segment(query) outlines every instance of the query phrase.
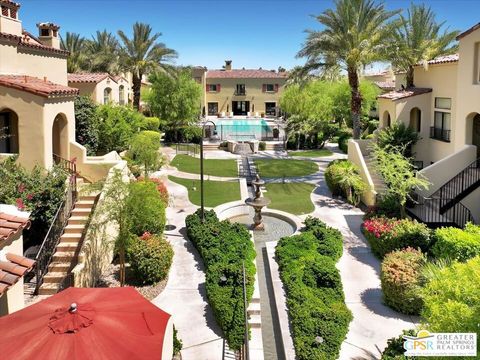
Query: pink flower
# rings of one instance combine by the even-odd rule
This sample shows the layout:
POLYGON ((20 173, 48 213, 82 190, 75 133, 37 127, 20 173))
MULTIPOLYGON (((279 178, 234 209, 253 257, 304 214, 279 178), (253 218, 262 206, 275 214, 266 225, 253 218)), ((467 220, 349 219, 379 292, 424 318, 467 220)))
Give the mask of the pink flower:
POLYGON ((33 195, 34 194, 31 193, 27 194, 26 199, 28 200, 32 200, 33 199, 33 195))
POLYGON ((16 205, 19 210, 24 210, 25 208, 25 206, 22 199, 21 198, 17 198, 16 201, 16 205))
POLYGON ((25 184, 21 183, 19 184, 17 189, 19 193, 23 193, 25 190, 26 189, 25 184))
POLYGON ((147 231, 148 232, 144 232, 144 233, 140 238, 143 240, 148 240, 152 237, 151 233, 147 231))

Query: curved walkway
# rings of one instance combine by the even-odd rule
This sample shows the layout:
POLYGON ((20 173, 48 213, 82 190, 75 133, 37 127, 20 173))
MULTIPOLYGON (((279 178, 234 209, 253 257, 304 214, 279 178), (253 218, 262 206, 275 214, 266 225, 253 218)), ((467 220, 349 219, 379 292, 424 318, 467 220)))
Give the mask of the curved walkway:
POLYGON ((168 180, 167 185, 170 198, 170 203, 167 209, 167 230, 165 234, 174 251, 174 257, 167 284, 163 292, 152 302, 171 314, 179 337, 183 341, 182 360, 220 360, 222 356, 222 349, 223 343, 221 331, 214 318, 212 310, 208 304, 206 295, 204 266, 200 256, 191 242, 186 239, 185 220, 186 216, 194 212, 198 208, 189 202, 186 188, 168 180))

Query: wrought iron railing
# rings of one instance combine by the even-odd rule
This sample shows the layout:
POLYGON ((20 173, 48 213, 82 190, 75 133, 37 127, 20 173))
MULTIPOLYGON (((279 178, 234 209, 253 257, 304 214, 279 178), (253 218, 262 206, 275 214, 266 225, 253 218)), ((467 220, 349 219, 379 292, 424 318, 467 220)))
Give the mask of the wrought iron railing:
POLYGON ((76 162, 74 161, 65 159, 56 154, 53 154, 53 157, 54 163, 66 170, 68 173, 72 175, 77 174, 76 169, 76 162))
POLYGON ((432 126, 431 128, 430 126, 430 138, 439 140, 447 142, 450 142, 450 138, 451 130, 446 130, 441 128, 437 128, 432 126))
POLYGON ((47 233, 37 254, 35 260, 36 260, 35 275, 36 279, 35 292, 37 292, 43 282, 43 278, 48 271, 48 268, 51 262, 57 246, 64 231, 66 225, 73 209, 77 198, 76 183, 76 179, 75 175, 71 175, 65 194, 65 198, 59 206, 52 221, 47 233))

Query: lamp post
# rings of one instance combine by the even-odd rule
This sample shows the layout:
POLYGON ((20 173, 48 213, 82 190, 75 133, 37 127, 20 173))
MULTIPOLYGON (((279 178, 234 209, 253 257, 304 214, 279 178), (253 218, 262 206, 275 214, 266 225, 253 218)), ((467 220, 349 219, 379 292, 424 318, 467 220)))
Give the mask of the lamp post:
POLYGON ((204 180, 203 161, 203 140, 205 132, 205 126, 209 123, 210 123, 214 126, 214 130, 216 130, 216 124, 212 121, 208 120, 208 121, 203 122, 202 129, 202 131, 200 143, 200 172, 201 204, 201 221, 203 224, 205 220, 204 211, 204 180))

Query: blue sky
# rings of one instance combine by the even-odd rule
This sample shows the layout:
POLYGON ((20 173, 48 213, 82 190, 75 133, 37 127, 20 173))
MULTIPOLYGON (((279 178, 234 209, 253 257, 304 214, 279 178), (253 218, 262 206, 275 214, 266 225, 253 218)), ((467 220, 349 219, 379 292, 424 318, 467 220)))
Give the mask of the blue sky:
MULTIPOLYGON (((323 0, 172 0, 18 0, 22 5, 20 15, 25 28, 36 35, 36 22, 53 21, 62 27, 61 32, 70 31, 77 32, 89 37, 97 30, 105 29, 114 32, 119 29, 129 32, 133 23, 139 21, 151 24, 154 30, 163 34, 161 38, 166 45, 178 51, 179 55, 176 63, 183 65, 204 65, 210 68, 218 68, 222 66, 225 59, 232 59, 234 67, 277 69, 279 65, 288 68, 303 62, 294 58, 305 38, 304 29, 319 29, 319 24, 309 15, 318 14, 332 6, 332 2, 323 0)), ((429 0, 429 4, 435 10, 438 20, 445 20, 450 28, 464 30, 480 21, 480 0, 429 0)), ((385 1, 389 9, 408 8, 410 1, 398 0, 385 1)))

